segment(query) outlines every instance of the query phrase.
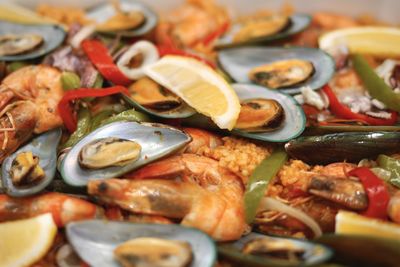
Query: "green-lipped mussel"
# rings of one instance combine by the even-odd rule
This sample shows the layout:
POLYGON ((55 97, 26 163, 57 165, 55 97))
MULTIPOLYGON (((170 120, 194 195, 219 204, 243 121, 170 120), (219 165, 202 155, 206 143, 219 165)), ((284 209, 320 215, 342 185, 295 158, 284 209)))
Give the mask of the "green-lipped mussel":
POLYGON ((241 83, 250 83, 254 80, 269 89, 279 88, 280 91, 291 94, 299 93, 301 87, 308 86, 314 90, 320 88, 330 80, 335 71, 335 63, 331 57, 320 49, 293 47, 286 48, 278 47, 244 47, 242 48, 237 48, 220 51, 218 54, 218 61, 224 71, 235 81, 241 83))
POLYGON ((32 195, 40 192, 51 183, 55 175, 57 159, 57 153, 56 149, 61 137, 61 129, 57 129, 41 134, 9 156, 3 160, 1 172, 3 188, 4 186, 8 195, 19 197, 32 195))
POLYGON ((291 157, 299 159, 310 164, 325 164, 344 161, 357 162, 365 158, 374 158, 380 154, 389 154, 398 152, 400 149, 400 132, 348 132, 344 133, 329 134, 320 136, 305 136, 292 140, 285 145, 285 149, 291 157))
POLYGON ((156 265, 162 262, 167 261, 166 257, 160 259, 160 254, 166 254, 170 255, 169 260, 176 259, 175 263, 189 261, 189 264, 183 266, 198 267, 213 267, 216 259, 216 250, 215 245, 209 236, 198 230, 177 225, 145 224, 137 224, 126 222, 109 222, 98 220, 70 223, 67 227, 66 231, 68 239, 75 250, 83 260, 92 266, 101 267, 116 267, 120 266, 117 259, 135 258, 137 262, 143 264, 138 266, 180 266, 178 265, 156 265), (130 248, 124 248, 129 242, 131 242, 130 248), (149 248, 149 243, 153 242, 153 246, 149 248), (188 255, 190 249, 191 255, 188 255), (158 246, 154 246, 155 242, 158 246))
POLYGON ((153 116, 164 118, 186 118, 191 116, 197 112, 194 109, 190 107, 180 98, 175 95, 167 89, 158 84, 149 78, 145 77, 130 85, 128 89, 131 94, 130 97, 123 95, 126 102, 137 109, 153 116))
POLYGON ((183 147, 191 141, 191 137, 179 130, 166 125, 146 123, 126 122, 116 122, 101 127, 87 135, 69 150, 61 162, 60 171, 63 178, 69 185, 82 186, 86 185, 89 179, 100 179, 117 177, 151 162, 175 152, 183 147), (126 146, 131 146, 135 148, 133 152, 126 150, 126 146))
POLYGON ((311 21, 311 17, 304 14, 294 14, 293 16, 287 17, 281 15, 262 17, 264 18, 256 18, 244 23, 235 23, 228 32, 219 39, 216 44, 216 48, 225 48, 260 43, 268 43, 287 38, 304 30, 308 27, 311 21))
POLYGON ((117 34, 121 36, 128 37, 141 36, 149 32, 157 25, 158 19, 157 14, 142 2, 134 0, 120 0, 120 6, 121 18, 119 18, 114 6, 111 3, 107 2, 88 11, 88 18, 93 20, 100 24, 100 28, 98 30, 104 33, 113 35, 117 34), (108 20, 108 23, 104 23, 108 20), (127 23, 129 21, 132 23, 127 23))
POLYGON ((251 233, 234 242, 221 244, 218 247, 219 253, 224 257, 236 263, 246 266, 255 266, 259 267, 264 266, 311 266, 328 261, 332 255, 332 250, 323 245, 304 240, 296 239, 274 237, 255 233, 251 233))
POLYGON ((54 25, 41 25, 37 24, 33 25, 21 24, 3 21, 0 21, 0 60, 9 61, 19 61, 37 58, 45 55, 59 47, 64 40, 66 33, 61 27, 54 25))
MULTIPOLYGON (((239 117, 239 128, 234 128, 231 132, 232 134, 245 137, 252 139, 271 142, 286 142, 300 135, 305 130, 305 116, 303 110, 295 100, 291 96, 272 90, 266 89, 258 85, 244 84, 231 84, 237 94, 242 104, 243 111, 239 117), (247 116, 255 116, 257 111, 260 115, 261 120, 254 124, 246 124, 247 116), (264 108, 272 109, 270 111, 261 109, 260 100, 263 104, 264 108), (246 111, 251 108, 253 111, 246 111), (250 102, 250 106, 245 104, 250 102), (242 127, 244 123, 246 127, 242 127)), ((184 120, 183 123, 191 126, 215 130, 219 130, 209 119, 201 115, 197 114, 184 120)))

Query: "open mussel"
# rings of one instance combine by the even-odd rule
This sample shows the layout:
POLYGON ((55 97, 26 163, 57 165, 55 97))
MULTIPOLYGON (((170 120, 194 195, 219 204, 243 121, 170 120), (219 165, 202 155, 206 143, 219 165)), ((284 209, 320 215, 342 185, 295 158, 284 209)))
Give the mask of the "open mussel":
POLYGON ((269 88, 274 89, 282 88, 291 86, 296 85, 305 81, 311 77, 314 72, 314 68, 312 62, 305 60, 291 59, 289 60, 284 60, 275 62, 257 67, 252 69, 249 74, 249 78, 254 82, 269 88))
POLYGON ((98 23, 97 30, 104 33, 111 34, 117 34, 126 37, 141 36, 151 31, 157 25, 158 18, 155 12, 151 10, 148 6, 139 1, 133 0, 121 0, 119 6, 113 6, 111 3, 107 2, 88 11, 88 18, 93 20, 98 23))
POLYGON ((308 86, 314 90, 319 89, 329 81, 335 72, 335 63, 331 57, 320 49, 293 47, 288 48, 276 47, 244 47, 225 50, 218 52, 218 59, 223 70, 235 81, 241 83, 258 83, 270 89, 278 89, 282 92, 292 94, 299 93, 301 87, 308 86))
POLYGON ((265 141, 276 142, 284 142, 293 138, 301 134, 305 127, 305 117, 301 108, 293 98, 287 95, 255 85, 243 84, 233 84, 232 86, 237 94, 241 102, 241 111, 235 127, 232 133, 249 138, 265 141))
POLYGON ((291 157, 299 159, 310 164, 326 164, 343 161, 355 162, 356 163, 365 158, 375 158, 380 154, 389 154, 398 152, 400 149, 400 132, 381 132, 351 132, 330 134, 319 136, 305 136, 292 140, 285 145, 285 148, 287 152, 291 157))
POLYGON ((295 14, 289 17, 281 15, 274 15, 249 19, 242 23, 238 22, 232 25, 231 29, 216 42, 216 48, 225 48, 260 43, 267 43, 287 38, 304 30, 310 25, 311 20, 310 16, 302 14, 295 14))
POLYGON ((66 33, 61 27, 54 25, 36 24, 32 25, 12 23, 13 22, 0 21, 0 60, 9 61, 15 61, 33 59, 47 54, 59 46, 64 40, 66 33))
POLYGON ((60 166, 60 171, 63 178, 68 184, 76 186, 85 186, 90 179, 100 179, 117 177, 151 162, 175 152, 183 147, 191 141, 191 137, 179 130, 168 126, 159 124, 128 122, 116 122, 104 126, 92 132, 70 149, 62 160, 60 166))
POLYGON ((86 221, 68 224, 66 232, 68 239, 76 251, 83 260, 92 266, 102 267, 135 266, 150 266, 155 267, 159 266, 204 267, 213 267, 216 257, 216 250, 214 242, 204 233, 195 229, 176 225, 146 224, 137 224, 125 222, 109 222, 97 220, 86 221))
POLYGON ((251 99, 245 100, 241 102, 241 110, 238 119, 236 123, 235 128, 249 132, 266 132, 275 130, 279 128, 282 124, 285 118, 285 112, 281 104, 277 101, 273 99, 261 99, 251 99))
POLYGON ((147 77, 145 77, 138 80, 131 85, 130 85, 128 89, 131 95, 129 96, 124 96, 125 101, 132 105, 134 107, 151 115, 163 118, 183 118, 191 116, 197 112, 190 107, 180 98, 159 84, 147 77))
POLYGON ((224 257, 234 262, 242 264, 246 266, 311 266, 325 262, 330 259, 332 255, 332 251, 328 248, 322 245, 303 240, 292 239, 288 238, 282 238, 269 236, 256 233, 251 233, 248 235, 243 237, 239 240, 231 243, 227 243, 219 245, 218 248, 219 253, 224 257))
POLYGON ((56 149, 61 137, 61 129, 56 129, 40 135, 24 146, 23 146, 4 160, 1 168, 2 183, 6 190, 6 193, 12 196, 19 197, 32 195, 41 191, 50 184, 54 177, 56 169, 57 153, 56 149))

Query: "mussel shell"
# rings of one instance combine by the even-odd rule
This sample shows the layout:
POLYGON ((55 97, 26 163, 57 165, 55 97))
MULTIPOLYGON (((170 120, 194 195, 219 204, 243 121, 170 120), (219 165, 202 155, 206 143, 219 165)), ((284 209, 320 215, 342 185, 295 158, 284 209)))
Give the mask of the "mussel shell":
MULTIPOLYGON (((117 31, 110 31, 104 32, 111 35, 119 34, 118 35, 126 37, 131 37, 144 35, 154 29, 158 21, 158 17, 156 13, 143 2, 134 0, 120 0, 120 5, 122 10, 136 10, 143 13, 145 20, 142 25, 136 28, 131 30, 117 31)), ((92 19, 98 22, 104 22, 114 14, 116 13, 112 5, 108 2, 107 2, 88 11, 87 16, 90 19, 92 19)))
POLYGON ((278 47, 245 47, 243 48, 237 48, 220 51, 218 54, 218 59, 219 63, 225 72, 235 81, 241 83, 252 83, 248 75, 253 68, 274 62, 282 60, 297 59, 309 61, 313 64, 315 71, 311 77, 304 82, 278 90, 285 93, 294 94, 299 93, 302 86, 309 86, 313 90, 321 88, 324 85, 331 79, 335 71, 335 64, 331 56, 319 49, 295 47, 286 48, 278 47))
POLYGON ((57 160, 57 145, 61 138, 62 131, 58 128, 42 134, 38 136, 9 156, 3 161, 1 172, 3 186, 6 188, 6 192, 9 196, 20 197, 32 195, 40 192, 51 183, 55 175, 57 160), (18 154, 26 151, 31 151, 35 155, 39 157, 39 165, 44 170, 46 177, 40 182, 30 187, 15 187, 9 173, 13 161, 18 154))
POLYGON ((375 132, 379 131, 390 132, 400 132, 400 126, 373 126, 345 125, 341 126, 337 125, 326 125, 322 126, 313 126, 307 127, 306 131, 303 133, 306 135, 321 135, 334 133, 353 132, 375 132))
POLYGON ((335 254, 330 262, 335 263, 342 264, 345 266, 354 266, 373 267, 377 266, 384 267, 390 267, 399 266, 400 258, 400 241, 383 238, 378 238, 370 236, 333 234, 326 234, 317 239, 317 242, 330 247, 335 250, 335 254))
POLYGON ((130 105, 134 108, 139 110, 150 115, 157 117, 169 119, 180 118, 186 118, 191 116, 195 114, 197 112, 196 111, 185 103, 182 103, 180 106, 176 108, 163 111, 147 108, 143 106, 133 99, 126 95, 122 94, 123 99, 130 105))
POLYGON ((114 259, 113 252, 116 247, 122 243, 134 238, 143 237, 153 237, 185 241, 191 245, 194 256, 190 267, 213 267, 216 259, 216 250, 215 245, 209 236, 198 230, 177 225, 143 224, 137 224, 125 222, 110 222, 98 220, 91 220, 87 221, 67 224, 66 232, 68 239, 76 251, 83 260, 92 266, 101 267, 117 267, 121 266, 114 259))
POLYGON ((253 38, 249 40, 238 42, 234 42, 234 37, 236 32, 240 29, 241 25, 236 24, 232 26, 231 30, 221 37, 216 43, 216 47, 217 49, 233 47, 238 46, 261 43, 268 43, 279 40, 287 38, 304 30, 310 25, 311 19, 310 15, 302 14, 295 14, 289 17, 291 22, 289 26, 283 31, 273 35, 265 36, 261 37, 253 38))
POLYGON ((299 266, 298 262, 293 263, 289 261, 270 259, 265 257, 246 254, 242 253, 242 250, 246 243, 254 239, 267 237, 278 240, 280 239, 292 242, 295 245, 301 247, 305 250, 305 259, 300 266, 309 266, 322 263, 330 259, 333 251, 323 245, 318 244, 308 241, 297 239, 283 238, 267 236, 253 232, 243 237, 239 240, 231 243, 226 243, 218 245, 218 251, 222 256, 243 266, 255 266, 259 267, 274 266, 299 266))
POLYGON ((182 148, 191 141, 191 137, 179 130, 165 125, 159 124, 128 122, 116 122, 104 126, 94 131, 85 137, 70 150, 63 159, 61 163, 61 174, 65 182, 71 185, 78 186, 85 186, 90 179, 101 179, 118 177, 126 173, 174 152, 182 148), (96 139, 105 138, 112 137, 130 140, 134 141, 140 144, 142 148, 139 159, 124 166, 116 166, 95 170, 82 168, 77 161, 79 153, 84 146, 96 139))
POLYGON ((258 98, 273 99, 279 102, 283 108, 285 113, 285 117, 280 127, 274 131, 258 133, 247 132, 243 130, 235 129, 232 132, 233 134, 253 139, 272 142, 286 142, 300 135, 304 130, 306 121, 304 113, 302 109, 296 101, 291 96, 272 90, 266 89, 263 87, 257 85, 243 84, 232 84, 232 86, 241 101, 258 98))
POLYGON ((44 40, 42 45, 36 49, 34 49, 23 54, 4 56, 0 56, 0 60, 9 61, 16 61, 32 59, 45 55, 57 48, 64 40, 66 33, 62 28, 56 25, 43 25, 36 24, 34 25, 20 24, 3 21, 0 21, 0 35, 15 34, 33 34, 41 36, 44 40))
POLYGON ((287 152, 291 157, 299 159, 309 164, 326 164, 345 161, 357 163, 360 159, 369 158, 374 159, 380 154, 388 154, 400 152, 400 132, 347 132, 345 133, 338 133, 319 136, 305 136, 292 140, 285 145, 285 148, 287 152))

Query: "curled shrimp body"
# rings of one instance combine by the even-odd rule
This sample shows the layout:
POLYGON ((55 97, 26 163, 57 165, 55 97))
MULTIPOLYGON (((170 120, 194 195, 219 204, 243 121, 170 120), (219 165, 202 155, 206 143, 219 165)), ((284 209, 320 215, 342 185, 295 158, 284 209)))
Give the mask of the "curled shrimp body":
POLYGON ((38 134, 52 129, 62 125, 62 120, 58 113, 57 106, 63 95, 63 91, 60 79, 61 73, 56 69, 42 64, 37 66, 28 66, 20 69, 12 73, 5 78, 0 85, 0 162, 7 156, 16 150, 19 146, 30 138, 34 132, 38 134))
POLYGON ((195 227, 207 233, 217 240, 222 241, 234 240, 240 238, 245 228, 243 198, 244 189, 239 177, 224 168, 218 166, 218 162, 209 158, 190 154, 171 157, 146 166, 134 173, 131 178, 135 180, 124 180, 114 179, 101 181, 97 180, 90 181, 88 185, 89 194, 93 195, 106 203, 118 205, 122 208, 133 212, 164 216, 172 218, 181 219, 183 225, 195 227))
POLYGON ((68 223, 74 221, 92 219, 101 214, 101 210, 95 205, 82 199, 59 193, 52 192, 36 196, 25 198, 15 198, 4 195, 0 195, 0 222, 12 220, 16 220, 28 218, 47 213, 51 213, 57 226, 62 227, 68 223))
POLYGON ((222 145, 222 141, 220 137, 219 136, 208 131, 195 128, 184 128, 184 131, 189 134, 192 138, 192 140, 186 148, 185 151, 187 153, 197 154, 201 154, 205 148, 213 149, 220 145, 222 145))

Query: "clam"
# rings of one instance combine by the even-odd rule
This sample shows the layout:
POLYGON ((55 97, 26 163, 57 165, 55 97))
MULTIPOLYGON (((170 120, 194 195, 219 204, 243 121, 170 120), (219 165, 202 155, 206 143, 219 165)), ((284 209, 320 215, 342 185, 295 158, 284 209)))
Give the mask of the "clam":
POLYGON ((59 143, 61 136, 61 129, 55 129, 38 136, 9 156, 3 161, 1 172, 3 186, 6 188, 6 193, 16 197, 27 196, 35 194, 41 191, 51 183, 55 175, 56 170, 57 152, 57 144, 59 143))
MULTIPOLYGON (((67 237, 74 249, 85 262, 92 266, 101 267, 120 267, 118 261, 124 262, 129 257, 136 260, 142 264, 133 266, 181 266, 202 267, 209 267, 213 266, 216 258, 216 251, 214 242, 204 233, 195 229, 176 225, 146 224, 137 224, 125 222, 109 222, 98 220, 90 220, 86 221, 73 223, 68 224, 66 229, 67 237), (173 264, 171 265, 156 265, 153 260, 152 264, 145 265, 146 261, 158 259, 157 263, 164 262, 168 260, 178 260, 174 263, 183 263, 187 262, 190 264, 184 265, 173 264), (163 258, 159 255, 169 255, 163 258)), ((121 266, 132 266, 123 264, 121 266)))
POLYGON ((158 159, 173 153, 182 148, 191 141, 191 137, 179 130, 165 125, 159 124, 128 122, 115 122, 99 128, 88 135, 81 140, 68 152, 62 160, 60 166, 60 171, 63 178, 68 184, 76 186, 85 186, 90 179, 101 179, 118 177, 126 173, 158 159), (95 154, 100 151, 100 155, 95 154), (108 143, 111 145, 103 146, 108 143))
POLYGON ((234 262, 242 264, 244 266, 309 266, 319 264, 325 262, 330 259, 332 255, 332 251, 325 246, 308 241, 286 238, 273 237, 256 233, 251 233, 248 235, 243 237, 239 240, 231 243, 222 244, 218 246, 218 250, 221 255, 234 262))
POLYGON ((234 81, 242 83, 252 83, 253 80, 269 89, 278 88, 284 93, 295 94, 300 92, 300 87, 307 86, 314 90, 319 89, 329 81, 335 72, 335 63, 331 57, 320 49, 293 47, 289 48, 273 47, 244 47, 219 51, 218 58, 220 64, 223 69, 234 81))
POLYGON ((165 88, 149 78, 145 77, 145 78, 140 79, 127 88, 131 94, 131 97, 124 96, 125 101, 134 107, 151 115, 163 118, 183 118, 191 116, 197 112, 190 107, 181 99, 165 88))
POLYGON ((261 98, 257 99, 248 99, 241 102, 241 110, 238 119, 236 123, 235 128, 249 132, 263 132, 272 131, 278 129, 282 124, 285 118, 285 112, 281 104, 277 101, 273 99, 268 99, 261 98))
POLYGON ((124 267, 163 267, 168 266, 181 267, 185 267, 189 265, 192 259, 192 250, 190 244, 184 241, 178 241, 152 237, 139 237, 128 241, 118 246, 114 251, 115 259, 124 267))
POLYGON ((148 6, 139 1, 133 0, 120 0, 120 7, 114 7, 111 3, 107 2, 96 7, 88 11, 87 16, 88 18, 93 20, 99 24, 99 31, 109 34, 116 34, 127 37, 140 36, 150 32, 156 25, 158 21, 158 18, 155 12, 151 10, 148 6))
POLYGON ((249 78, 256 83, 272 89, 282 88, 291 86, 296 85, 305 81, 311 77, 314 72, 313 64, 309 61, 306 60, 292 59, 275 62, 257 67, 252 69, 249 74, 249 78))
POLYGON ((64 30, 60 27, 55 25, 42 25, 36 24, 34 25, 20 24, 3 21, 0 21, 0 60, 9 61, 15 61, 33 59, 47 54, 60 46, 64 39, 66 34, 64 30))
POLYGON ((365 158, 375 158, 380 154, 386 154, 397 153, 400 149, 400 132, 381 132, 350 132, 330 134, 319 136, 305 136, 292 140, 285 145, 285 148, 287 152, 291 157, 299 159, 310 164, 326 164, 336 162, 347 161, 356 163, 365 158))
POLYGON ((287 38, 304 30, 310 25, 311 17, 304 14, 295 14, 289 17, 287 17, 278 15, 261 18, 256 19, 247 23, 235 23, 228 32, 219 39, 216 43, 216 48, 224 48, 260 43, 268 43, 287 38))

